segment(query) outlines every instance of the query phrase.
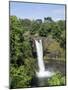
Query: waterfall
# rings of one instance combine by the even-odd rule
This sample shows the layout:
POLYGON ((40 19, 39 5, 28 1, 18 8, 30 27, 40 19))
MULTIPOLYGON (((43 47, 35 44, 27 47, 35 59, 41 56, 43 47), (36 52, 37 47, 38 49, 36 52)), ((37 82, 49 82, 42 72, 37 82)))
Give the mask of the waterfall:
POLYGON ((45 71, 45 66, 43 60, 43 51, 42 44, 42 40, 37 40, 39 41, 35 40, 37 52, 37 56, 39 69, 40 73, 41 71, 45 71))
POLYGON ((53 74, 49 71, 46 71, 43 59, 43 53, 42 40, 40 39, 36 40, 35 41, 37 53, 37 57, 38 61, 39 72, 36 72, 37 76, 40 77, 49 77, 53 74))

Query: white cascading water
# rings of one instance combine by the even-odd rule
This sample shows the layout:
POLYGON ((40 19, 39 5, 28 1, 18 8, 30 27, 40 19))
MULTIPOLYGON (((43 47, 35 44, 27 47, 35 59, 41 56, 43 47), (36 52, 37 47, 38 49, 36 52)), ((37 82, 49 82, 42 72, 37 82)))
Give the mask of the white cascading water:
POLYGON ((41 71, 45 71, 44 63, 43 60, 43 54, 42 45, 42 41, 40 40, 35 40, 37 52, 38 64, 40 72, 41 71))
POLYGON ((36 40, 35 41, 37 53, 37 57, 38 61, 39 72, 36 72, 38 78, 39 77, 49 77, 53 74, 49 71, 47 71, 46 72, 44 63, 43 58, 43 53, 42 40, 41 39, 39 40, 40 39, 36 40))

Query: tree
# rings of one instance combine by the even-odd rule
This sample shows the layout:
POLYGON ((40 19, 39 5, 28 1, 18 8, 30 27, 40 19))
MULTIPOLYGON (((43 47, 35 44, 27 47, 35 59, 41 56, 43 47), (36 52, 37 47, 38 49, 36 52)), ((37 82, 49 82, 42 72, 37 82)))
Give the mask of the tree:
POLYGON ((44 37, 48 37, 50 34, 52 30, 51 23, 42 23, 39 30, 39 35, 44 37))
POLYGON ((53 21, 51 17, 44 17, 44 22, 47 23, 48 22, 49 23, 53 22, 53 21))
POLYGON ((21 48, 22 43, 20 42, 23 42, 23 38, 24 40, 22 33, 21 25, 19 20, 18 20, 16 16, 11 16, 10 19, 10 55, 11 59, 10 57, 12 63, 16 63, 16 62, 18 58, 18 57, 22 55, 21 49, 22 47, 21 48))
POLYGON ((32 21, 31 26, 30 34, 32 35, 36 35, 34 34, 38 33, 38 31, 40 27, 40 23, 37 23, 37 21, 32 21))

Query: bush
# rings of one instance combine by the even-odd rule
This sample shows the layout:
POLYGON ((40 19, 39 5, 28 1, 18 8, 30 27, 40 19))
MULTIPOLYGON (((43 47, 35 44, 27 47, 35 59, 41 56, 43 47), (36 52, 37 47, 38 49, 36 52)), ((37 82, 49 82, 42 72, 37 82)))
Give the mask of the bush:
POLYGON ((48 84, 51 85, 65 85, 65 78, 60 72, 56 72, 55 75, 54 75, 48 80, 48 84))
POLYGON ((10 84, 10 88, 19 88, 30 87, 30 83, 32 78, 28 73, 28 72, 25 66, 24 65, 17 68, 16 66, 16 69, 13 65, 10 70, 11 76, 10 77, 11 79, 10 82, 11 80, 10 84))

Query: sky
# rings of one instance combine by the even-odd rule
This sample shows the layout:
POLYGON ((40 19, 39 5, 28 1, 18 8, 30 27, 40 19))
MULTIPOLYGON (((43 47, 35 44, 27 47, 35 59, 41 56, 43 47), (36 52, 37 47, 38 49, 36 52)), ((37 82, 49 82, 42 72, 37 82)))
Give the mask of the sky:
POLYGON ((10 2, 10 15, 14 15, 18 17, 19 18, 25 19, 26 18, 33 20, 34 18, 34 20, 38 19, 42 19, 43 21, 44 17, 52 17, 52 19, 56 21, 57 20, 65 20, 65 5, 61 4, 62 5, 58 4, 60 5, 56 4, 45 4, 35 3, 31 3, 17 2, 10 2))

